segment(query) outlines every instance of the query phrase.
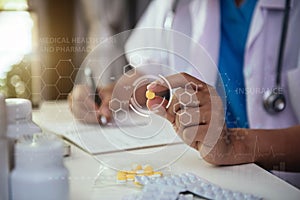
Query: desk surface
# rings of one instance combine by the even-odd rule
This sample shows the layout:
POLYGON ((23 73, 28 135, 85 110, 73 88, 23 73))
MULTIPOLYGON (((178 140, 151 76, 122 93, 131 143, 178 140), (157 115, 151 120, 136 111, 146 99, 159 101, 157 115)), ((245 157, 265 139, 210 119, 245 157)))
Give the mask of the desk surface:
MULTIPOLYGON (((265 199, 300 199, 300 191, 294 187, 278 178, 254 164, 241 165, 226 167, 219 167, 211 166, 200 158, 197 152, 192 149, 189 149, 170 165, 171 171, 173 174, 185 172, 192 172, 214 183, 226 188, 239 191, 253 194, 264 198, 265 199)), ((70 192, 71 200, 92 199, 120 199, 126 194, 140 191, 139 189, 133 187, 121 185, 104 185, 98 184, 99 177, 101 178, 100 168, 104 166, 98 161, 98 157, 94 157, 73 146, 71 156, 65 159, 65 164, 70 173, 70 192)), ((38 122, 41 120, 40 116, 42 114, 59 120, 58 113, 69 112, 66 105, 66 102, 57 102, 50 105, 53 109, 49 113, 49 109, 45 110, 43 105, 40 110, 33 112, 33 119, 38 122)), ((182 148, 182 145, 174 145, 167 151, 160 152, 157 158, 162 160, 166 158, 174 151, 178 148, 182 148)), ((101 160, 110 159, 117 160, 122 157, 122 153, 112 153, 101 156, 101 160)), ((145 150, 137 150, 131 153, 143 153, 143 151, 149 151, 149 149, 145 150)), ((63 114, 59 117, 67 117, 68 115, 63 114)), ((137 160, 134 160, 133 163, 141 163, 137 160)), ((149 164, 152 164, 150 159, 149 164)))

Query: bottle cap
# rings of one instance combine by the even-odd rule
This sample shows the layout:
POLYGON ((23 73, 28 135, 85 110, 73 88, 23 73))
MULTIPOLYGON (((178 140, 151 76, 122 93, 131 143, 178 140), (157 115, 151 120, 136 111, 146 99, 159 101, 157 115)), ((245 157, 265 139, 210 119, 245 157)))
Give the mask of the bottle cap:
POLYGON ((0 138, 2 137, 6 137, 7 125, 6 107, 5 99, 4 94, 3 96, 0 92, 0 138))
POLYGON ((4 101, 6 102, 7 120, 8 123, 13 123, 20 120, 31 120, 32 106, 30 101, 26 99, 18 98, 8 98, 4 101))
POLYGON ((43 167, 51 165, 58 165, 62 163, 63 157, 63 143, 61 139, 54 135, 50 134, 37 133, 32 135, 25 135, 20 137, 17 141, 15 149, 15 157, 16 167, 21 166, 28 166, 32 168, 37 167, 43 167))

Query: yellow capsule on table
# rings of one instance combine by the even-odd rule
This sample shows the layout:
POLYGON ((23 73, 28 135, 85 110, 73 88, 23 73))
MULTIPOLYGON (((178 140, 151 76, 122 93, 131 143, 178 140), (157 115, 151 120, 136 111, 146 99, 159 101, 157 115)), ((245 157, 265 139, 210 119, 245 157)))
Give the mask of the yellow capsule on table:
POLYGON ((122 175, 126 175, 127 172, 125 171, 118 171, 117 174, 117 176, 122 175))
POLYGON ((117 180, 125 180, 126 182, 127 178, 125 174, 124 176, 119 176, 118 175, 117 180))
POLYGON ((128 181, 134 181, 135 175, 131 174, 127 174, 126 177, 128 181))
POLYGON ((117 176, 117 182, 120 183, 126 183, 127 179, 126 174, 122 173, 118 173, 117 176))
POLYGON ((142 170, 142 166, 139 164, 134 164, 132 168, 134 171, 141 170, 142 170))
POLYGON ((143 184, 138 183, 140 182, 134 181, 134 184, 139 187, 143 186, 141 185, 143 184))
POLYGON ((144 166, 144 171, 147 173, 153 172, 153 167, 149 165, 145 165, 147 166, 144 166))
POLYGON ((136 173, 136 171, 132 170, 134 171, 126 171, 127 174, 131 174, 135 175, 136 173))
POLYGON ((153 177, 162 177, 163 175, 163 173, 161 172, 155 172, 150 176, 153 177))
POLYGON ((146 93, 146 98, 150 100, 155 98, 155 96, 156 96, 154 92, 147 90, 146 93))

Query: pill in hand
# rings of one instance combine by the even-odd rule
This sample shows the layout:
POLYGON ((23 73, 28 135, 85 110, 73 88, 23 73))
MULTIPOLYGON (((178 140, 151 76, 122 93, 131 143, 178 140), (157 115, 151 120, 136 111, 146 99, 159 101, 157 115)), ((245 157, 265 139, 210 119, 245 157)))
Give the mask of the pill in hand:
POLYGON ((147 90, 146 93, 146 98, 150 100, 155 98, 155 93, 151 91, 147 90))

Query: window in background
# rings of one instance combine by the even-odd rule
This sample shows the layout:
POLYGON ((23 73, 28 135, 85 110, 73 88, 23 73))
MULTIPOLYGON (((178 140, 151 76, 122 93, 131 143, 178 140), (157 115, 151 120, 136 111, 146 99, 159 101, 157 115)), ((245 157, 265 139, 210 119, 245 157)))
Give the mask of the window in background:
POLYGON ((33 13, 28 11, 28 5, 27 0, 0 0, 0 72, 0 92, 4 93, 8 97, 18 97, 32 99, 32 76, 33 60, 35 56, 37 47, 35 20, 33 13))

